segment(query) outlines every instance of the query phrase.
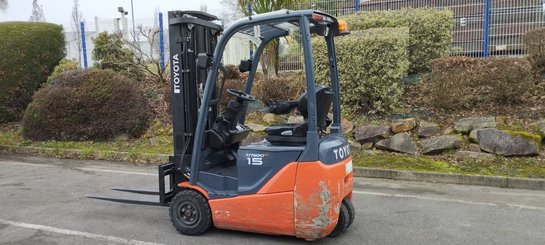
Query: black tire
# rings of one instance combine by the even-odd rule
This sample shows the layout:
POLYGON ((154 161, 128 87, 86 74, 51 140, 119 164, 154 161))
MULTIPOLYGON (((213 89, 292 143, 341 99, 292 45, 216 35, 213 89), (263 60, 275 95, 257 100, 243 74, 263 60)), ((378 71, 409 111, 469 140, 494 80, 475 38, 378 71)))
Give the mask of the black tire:
POLYGON ((344 232, 348 226, 349 220, 349 214, 348 209, 345 205, 341 205, 338 222, 336 226, 333 231, 328 235, 333 238, 338 236, 344 232))
POLYGON ((353 203, 347 198, 345 198, 342 203, 345 207, 346 205, 349 215, 349 219, 348 226, 347 228, 351 226, 354 221, 356 213, 355 210, 353 203))
POLYGON ((211 211, 206 198, 196 191, 187 189, 181 191, 175 195, 170 204, 169 214, 173 225, 181 234, 192 236, 197 236, 207 231, 212 225, 211 211))

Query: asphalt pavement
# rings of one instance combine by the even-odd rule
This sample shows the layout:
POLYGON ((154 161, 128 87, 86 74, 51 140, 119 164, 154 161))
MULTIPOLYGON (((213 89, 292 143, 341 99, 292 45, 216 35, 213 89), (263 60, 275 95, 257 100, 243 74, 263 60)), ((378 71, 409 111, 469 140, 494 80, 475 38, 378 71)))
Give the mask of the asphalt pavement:
POLYGON ((357 214, 355 222, 344 234, 337 238, 326 238, 311 242, 291 237, 264 235, 214 229, 198 237, 183 236, 174 229, 170 222, 167 207, 153 206, 158 197, 112 190, 116 188, 157 191, 156 167, 97 161, 62 160, 5 155, 0 155, 0 244, 212 244, 216 245, 223 244, 545 244, 545 191, 518 190, 483 187, 356 178, 354 192, 354 203, 357 214), (127 204, 95 199, 89 197, 103 197, 135 200, 140 204, 127 204))

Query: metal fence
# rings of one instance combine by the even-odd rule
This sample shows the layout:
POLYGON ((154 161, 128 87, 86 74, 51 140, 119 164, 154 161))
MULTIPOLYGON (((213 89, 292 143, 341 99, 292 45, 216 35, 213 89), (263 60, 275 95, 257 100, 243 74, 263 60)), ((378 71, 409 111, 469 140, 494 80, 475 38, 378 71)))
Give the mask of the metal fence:
MULTIPOLYGON (((451 55, 462 55, 476 57, 501 56, 506 55, 518 56, 525 55, 523 44, 523 35, 528 31, 545 26, 545 0, 313 0, 307 3, 294 5, 295 10, 309 8, 321 10, 337 16, 351 14, 357 12, 392 10, 397 10, 405 8, 427 8, 450 9, 454 14, 454 27, 452 31, 452 50, 451 55)), ((302 69, 301 56, 301 51, 297 42, 283 41, 288 46, 281 51, 280 70, 297 70, 302 69)))

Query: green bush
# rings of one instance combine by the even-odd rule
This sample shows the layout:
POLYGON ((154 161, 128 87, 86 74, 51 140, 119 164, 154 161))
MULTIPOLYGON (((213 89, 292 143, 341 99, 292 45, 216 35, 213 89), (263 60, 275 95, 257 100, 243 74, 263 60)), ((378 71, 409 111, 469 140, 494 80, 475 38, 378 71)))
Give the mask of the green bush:
POLYGON ((532 64, 535 71, 540 73, 545 72, 545 28, 540 28, 542 29, 538 29, 530 31, 524 35, 524 43, 526 50, 528 54, 528 58, 532 64))
POLYGON ((33 140, 103 140, 113 138, 123 134, 132 137, 139 137, 145 132, 149 125, 151 117, 150 108, 145 97, 139 89, 136 83, 110 70, 92 69, 88 70, 68 72, 36 92, 23 117, 23 134, 25 138, 33 140))
POLYGON ((63 30, 61 26, 53 24, 47 23, 11 22, 0 23, 0 122, 6 122, 19 120, 22 116, 23 112, 30 101, 34 92, 47 80, 53 69, 65 55, 64 51, 65 45, 63 30))
POLYGON ((122 35, 119 33, 108 34, 107 32, 101 32, 93 40, 94 47, 92 55, 95 62, 95 67, 102 69, 110 69, 134 80, 141 81, 144 77, 144 73, 138 66, 134 58, 134 54, 131 49, 124 47, 122 35))
POLYGON ((404 27, 408 27, 410 36, 408 50, 410 64, 409 73, 425 72, 429 71, 429 62, 433 59, 450 54, 452 36, 451 33, 453 26, 453 13, 449 10, 442 10, 427 8, 420 8, 418 9, 405 9, 394 11, 363 11, 356 14, 339 17, 347 21, 349 29, 352 31, 363 30, 373 28, 382 28, 387 27, 391 28, 404 27))
MULTIPOLYGON (((341 90, 341 98, 344 109, 349 113, 362 112, 372 114, 385 112, 395 108, 403 91, 399 82, 406 74, 409 64, 407 53, 407 48, 409 40, 408 28, 380 28, 357 32, 336 39, 336 43, 339 75, 341 90)), ((316 78, 319 83, 329 83, 329 69, 326 45, 322 37, 317 37, 312 39, 315 62, 316 78)))
POLYGON ((426 86, 429 91, 431 105, 435 107, 443 109, 458 110, 471 109, 478 106, 505 105, 516 103, 521 101, 527 93, 532 90, 533 75, 530 63, 527 59, 517 58, 490 58, 446 57, 433 60, 431 64, 431 79, 426 86))
POLYGON ((76 61, 65 59, 64 59, 59 62, 59 63, 54 69, 52 74, 48 77, 47 81, 52 81, 56 79, 61 75, 69 71, 77 70, 79 67, 78 68, 78 64, 76 61))

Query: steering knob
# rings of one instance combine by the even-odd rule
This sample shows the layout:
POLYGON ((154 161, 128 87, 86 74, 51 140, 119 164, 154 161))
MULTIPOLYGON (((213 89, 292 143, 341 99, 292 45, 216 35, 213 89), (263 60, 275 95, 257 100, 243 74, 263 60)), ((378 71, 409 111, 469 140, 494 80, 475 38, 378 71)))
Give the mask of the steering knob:
POLYGON ((239 90, 231 89, 227 89, 227 92, 232 95, 236 97, 238 99, 242 101, 240 102, 244 102, 249 101, 247 102, 255 101, 255 97, 248 94, 243 91, 239 90))

